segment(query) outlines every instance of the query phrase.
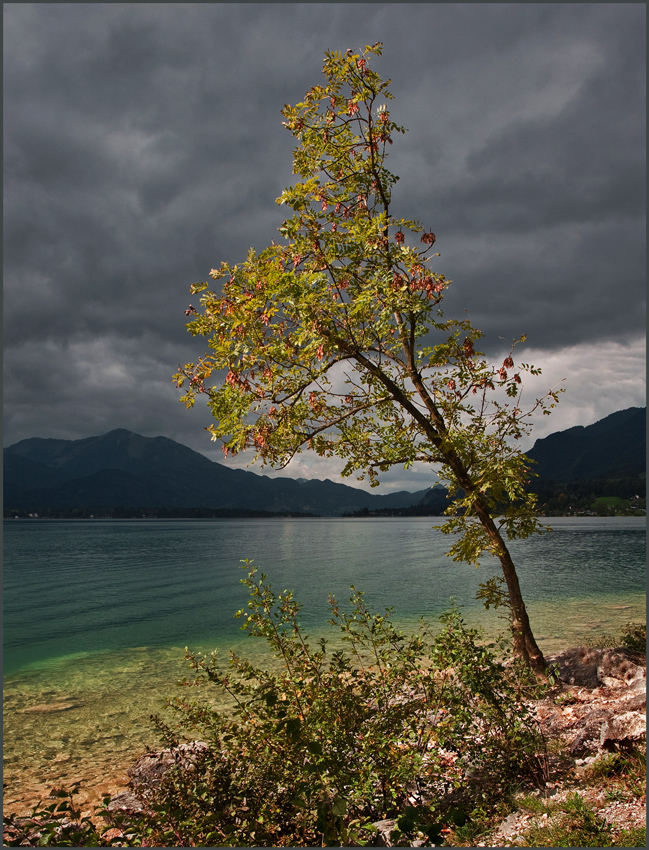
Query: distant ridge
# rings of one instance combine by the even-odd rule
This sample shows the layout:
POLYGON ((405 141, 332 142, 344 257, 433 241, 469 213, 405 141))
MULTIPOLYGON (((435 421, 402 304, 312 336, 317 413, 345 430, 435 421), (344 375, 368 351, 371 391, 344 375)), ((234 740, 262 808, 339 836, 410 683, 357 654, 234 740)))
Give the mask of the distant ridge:
POLYGON ((646 408, 633 408, 617 411, 589 426, 577 426, 550 435, 536 441, 533 447, 526 455, 535 461, 533 469, 539 479, 548 479, 558 483, 568 483, 581 479, 604 479, 637 478, 646 474, 646 408))
POLYGON ((330 480, 273 478, 245 470, 228 468, 166 437, 144 437, 124 429, 117 429, 103 435, 77 440, 29 438, 4 449, 4 512, 15 510, 38 512, 84 509, 99 512, 114 508, 147 509, 192 509, 337 515, 371 506, 402 507, 418 501, 425 492, 411 493, 403 491, 380 496, 330 480))
MULTIPOLYGON (((549 515, 593 515, 610 514, 637 515, 644 512, 646 484, 646 408, 630 408, 612 414, 589 426, 578 426, 538 439, 527 455, 533 462, 529 489, 538 495, 539 512, 549 515)), ((439 484, 426 491, 418 504, 403 508, 382 508, 359 511, 355 515, 405 516, 442 515, 448 504, 448 492, 439 484)))
MULTIPOLYGON (((273 478, 245 470, 228 468, 166 437, 145 437, 121 428, 102 435, 78 440, 28 438, 4 449, 4 513, 31 512, 48 515, 67 515, 75 511, 129 515, 158 511, 160 516, 209 515, 210 510, 224 515, 311 514, 338 516, 344 514, 441 514, 447 505, 446 492, 440 485, 413 493, 402 491, 382 496, 329 480, 273 478)), ((646 477, 646 408, 630 408, 612 414, 591 425, 574 427, 538 440, 526 455, 535 462, 532 489, 600 479, 639 481, 646 477)), ((640 487, 633 482, 634 493, 640 487)))

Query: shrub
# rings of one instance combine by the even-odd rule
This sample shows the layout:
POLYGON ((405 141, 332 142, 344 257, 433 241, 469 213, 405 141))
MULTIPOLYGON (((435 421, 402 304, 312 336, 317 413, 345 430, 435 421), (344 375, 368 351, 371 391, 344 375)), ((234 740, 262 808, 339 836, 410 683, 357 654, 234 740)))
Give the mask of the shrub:
POLYGON ((188 845, 361 845, 372 839, 375 820, 395 818, 393 837, 408 844, 413 836, 439 840, 444 820, 456 823, 462 814, 445 803, 453 789, 497 789, 522 777, 544 773, 544 746, 535 723, 505 671, 454 608, 442 616, 442 632, 433 638, 424 627, 407 638, 392 626, 389 609, 385 616, 369 613, 362 593, 352 588, 351 613, 345 613, 331 597, 331 624, 342 639, 342 648, 333 651, 324 637, 312 648, 298 621, 300 607, 289 591, 275 596, 266 577, 247 561, 248 577, 242 581, 251 592, 247 610, 237 612, 244 621, 243 630, 266 641, 277 663, 261 668, 232 652, 224 665, 215 652, 208 656, 187 652, 186 658, 197 675, 192 684, 213 683, 232 699, 233 709, 216 709, 203 700, 172 700, 179 717, 179 730, 155 720, 168 744, 177 744, 183 730, 199 736, 210 745, 189 771, 178 765, 169 771, 148 802, 155 814, 147 820, 148 843, 173 842, 188 845))
POLYGON ((621 644, 629 650, 646 654, 646 623, 637 623, 629 622, 621 630, 621 644))
POLYGON ((621 646, 631 651, 646 655, 646 623, 629 622, 624 625, 615 634, 603 634, 589 639, 585 641, 586 645, 601 648, 617 647, 621 646))
MULTIPOLYGON (((32 809, 30 817, 21 817, 12 813, 3 817, 3 846, 130 846, 134 847, 143 846, 138 830, 131 823, 122 830, 109 827, 100 828, 87 816, 82 816, 80 808, 74 804, 74 795, 78 793, 78 789, 51 789, 49 804, 46 799, 32 809)), ((99 815, 106 810, 100 807, 95 812, 99 815)), ((109 802, 106 797, 104 803, 109 802)))
POLYGON ((190 762, 179 760, 157 786, 145 790, 147 811, 139 816, 111 815, 112 830, 100 830, 73 806, 71 792, 59 792, 60 800, 34 813, 32 819, 5 818, 6 842, 12 845, 37 842, 54 846, 268 846, 361 845, 373 840, 376 820, 388 820, 391 841, 408 847, 414 841, 439 844, 450 826, 468 829, 474 813, 524 778, 546 776, 545 746, 533 717, 524 703, 514 667, 505 667, 480 640, 479 630, 468 628, 456 607, 441 616, 442 631, 434 637, 423 625, 410 637, 398 632, 387 615, 371 614, 360 591, 353 589, 349 614, 331 597, 331 623, 340 639, 340 648, 332 648, 324 637, 313 648, 298 622, 300 607, 289 591, 275 596, 266 576, 246 561, 248 573, 243 582, 251 592, 247 610, 238 611, 248 634, 265 640, 272 653, 267 666, 257 666, 232 651, 223 665, 218 655, 185 654, 196 678, 184 684, 215 685, 232 703, 217 709, 205 699, 169 701, 178 714, 177 729, 153 718, 166 743, 176 747, 183 736, 198 734, 207 744, 190 762))

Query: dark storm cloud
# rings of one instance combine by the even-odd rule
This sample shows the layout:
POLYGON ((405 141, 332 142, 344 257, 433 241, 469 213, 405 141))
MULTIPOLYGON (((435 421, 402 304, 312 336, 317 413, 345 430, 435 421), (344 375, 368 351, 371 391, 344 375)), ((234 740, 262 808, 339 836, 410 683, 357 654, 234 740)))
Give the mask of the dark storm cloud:
MULTIPOLYGON (((643 9, 627 7, 628 16, 606 7, 590 8, 577 27, 578 6, 566 10, 573 27, 560 26, 549 9, 537 10, 535 22, 519 9, 519 21, 508 20, 509 45, 496 38, 500 61, 480 75, 478 65, 485 60, 483 51, 467 72, 472 79, 458 86, 447 69, 441 87, 448 83, 440 111, 450 115, 450 123, 439 120, 440 129, 429 124, 429 163, 421 162, 416 180, 408 179, 408 197, 425 220, 439 220, 438 232, 443 258, 440 265, 458 284, 446 304, 456 309, 465 306, 490 338, 517 336, 522 323, 537 345, 551 347, 596 339, 617 339, 644 333, 645 243, 645 38, 638 26, 643 9), (455 114, 448 91, 468 107, 455 114), (468 117, 483 126, 477 136, 464 124, 468 117), (480 110, 475 99, 492 96, 488 108, 480 110), (528 61, 513 62, 524 47, 529 50, 528 61), (447 133, 463 154, 452 156, 447 133), (509 62, 512 74, 501 73, 509 62)), ((462 75, 456 60, 453 70, 462 75)))
POLYGON ((538 118, 518 121, 467 157, 464 184, 443 199, 456 225, 472 233, 498 229, 515 233, 577 222, 583 224, 621 218, 642 219, 645 201, 644 117, 640 109, 629 109, 629 94, 643 95, 644 75, 641 57, 629 56, 621 40, 614 54, 603 57, 604 64, 552 120, 538 118))
POLYGON ((4 5, 5 251, 5 445, 31 435, 81 437, 119 427, 170 436, 205 451, 206 411, 185 412, 169 379, 177 364, 197 358, 206 345, 187 336, 184 325, 189 286, 222 260, 239 261, 251 245, 261 250, 274 236, 283 216, 273 200, 291 181, 292 138, 281 124, 281 105, 296 102, 319 79, 323 52, 384 41, 384 55, 375 65, 393 80, 391 114, 410 131, 396 140, 388 165, 402 177, 395 194, 394 214, 420 218, 437 232, 441 257, 434 266, 456 282, 447 300, 449 314, 469 309, 474 323, 487 333, 488 351, 525 331, 535 349, 551 353, 576 344, 628 344, 644 334, 644 4, 12 4, 4 5))

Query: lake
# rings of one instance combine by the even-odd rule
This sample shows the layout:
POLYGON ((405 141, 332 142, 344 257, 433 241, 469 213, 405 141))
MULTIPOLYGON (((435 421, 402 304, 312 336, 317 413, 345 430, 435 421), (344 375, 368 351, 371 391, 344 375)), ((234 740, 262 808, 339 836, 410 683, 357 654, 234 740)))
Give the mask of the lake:
MULTIPOLYGON (((496 562, 486 560, 478 569, 451 561, 444 555, 451 541, 432 527, 436 518, 133 520, 5 520, 4 525, 4 769, 6 800, 18 799, 18 787, 36 792, 53 782, 94 781, 127 764, 146 747, 159 745, 148 719, 177 688, 177 681, 188 672, 183 663, 184 646, 203 651, 243 645, 245 652, 260 658, 258 642, 243 636, 234 614, 247 600, 240 560, 248 557, 267 574, 275 590, 292 589, 303 606, 300 620, 314 639, 326 628, 328 593, 347 601, 351 583, 363 591, 370 610, 395 606, 394 621, 404 629, 414 629, 422 616, 433 625, 453 597, 471 624, 480 624, 492 635, 502 626, 494 611, 486 612, 474 598, 479 585, 499 570, 496 562)), ((613 631, 629 620, 645 620, 645 518, 551 518, 553 532, 511 544, 534 634, 546 653, 613 631)))

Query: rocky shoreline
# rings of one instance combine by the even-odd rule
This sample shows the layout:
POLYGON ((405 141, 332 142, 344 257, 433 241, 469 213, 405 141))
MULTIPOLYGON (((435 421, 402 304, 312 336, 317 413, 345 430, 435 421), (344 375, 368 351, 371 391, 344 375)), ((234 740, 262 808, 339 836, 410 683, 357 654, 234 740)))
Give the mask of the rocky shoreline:
MULTIPOLYGON (((642 740, 646 735, 646 658, 625 648, 605 649, 578 647, 549 656, 548 661, 558 669, 561 683, 552 694, 534 702, 538 721, 546 739, 560 739, 567 747, 563 771, 590 765, 600 756, 630 742, 642 740)), ((147 795, 171 767, 178 763, 185 767, 191 764, 192 758, 208 746, 204 742, 196 741, 174 749, 166 749, 143 755, 127 772, 130 778, 129 787, 113 797, 108 809, 114 812, 132 813, 145 810, 147 795)), ((499 846, 529 824, 529 812, 511 814, 497 829, 494 835, 495 843, 486 846, 499 846)), ((391 846, 389 835, 396 822, 387 820, 377 824, 379 846, 391 846)), ((627 807, 618 806, 607 813, 613 818, 616 814, 626 823, 631 816, 627 807)), ((549 781, 543 793, 550 797, 560 793, 559 783, 555 779, 549 781)), ((635 819, 644 822, 646 806, 635 813, 635 819)))
MULTIPOLYGON (((578 647, 559 652, 547 659, 558 668, 561 681, 546 697, 531 703, 546 739, 562 742, 560 761, 554 765, 554 774, 545 788, 537 790, 545 797, 560 800, 566 776, 571 776, 578 782, 579 773, 608 753, 633 742, 642 741, 646 735, 646 657, 623 648, 607 649, 578 647)), ((71 783, 79 792, 75 801, 89 817, 104 796, 111 796, 109 811, 132 813, 146 809, 148 796, 168 769, 178 762, 186 766, 208 745, 202 742, 191 742, 173 750, 166 749, 145 753, 134 763, 125 761, 109 773, 105 764, 91 775, 80 777, 71 783)), ((530 824, 531 815, 525 809, 511 813, 493 832, 492 840, 479 846, 506 846, 530 824)), ((51 791, 42 786, 25 789, 25 793, 5 800, 5 810, 24 816, 51 791)), ((636 802, 609 806, 604 816, 622 823, 645 823, 646 804, 636 802)), ((389 834, 394 825, 387 821, 377 824, 379 846, 391 846, 389 834)))
MULTIPOLYGON (((537 716, 542 730, 547 739, 563 742, 563 764, 555 766, 555 776, 540 793, 557 804, 575 791, 607 822, 620 828, 641 827, 646 825, 646 796, 625 800, 610 800, 605 777, 599 784, 587 783, 581 788, 581 780, 594 765, 609 754, 646 739, 646 656, 621 648, 602 650, 581 647, 567 650, 548 659, 559 667, 562 683, 559 692, 537 702, 537 716)), ((521 807, 516 809, 495 828, 488 841, 476 846, 510 846, 524 832, 548 815, 530 813, 529 809, 521 807)))

